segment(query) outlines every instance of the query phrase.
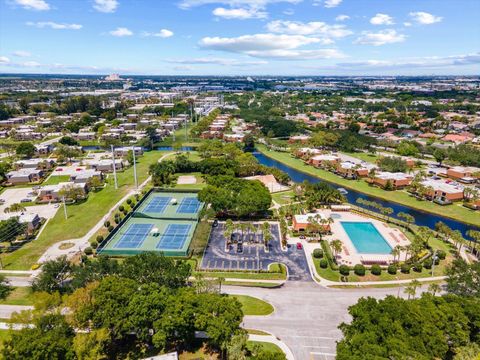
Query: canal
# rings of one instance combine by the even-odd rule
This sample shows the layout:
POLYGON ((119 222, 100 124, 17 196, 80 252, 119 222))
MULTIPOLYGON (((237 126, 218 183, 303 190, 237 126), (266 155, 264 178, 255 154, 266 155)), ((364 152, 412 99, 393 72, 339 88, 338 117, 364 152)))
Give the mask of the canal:
MULTIPOLYGON (((345 196, 348 202, 359 206, 363 205, 355 203, 359 197, 370 201, 374 201, 385 207, 389 207, 394 210, 394 214, 392 216, 396 217, 399 212, 407 213, 415 218, 415 223, 420 226, 425 226, 434 229, 436 223, 441 221, 454 230, 459 230, 467 239, 466 232, 471 229, 478 230, 478 228, 446 217, 417 210, 406 206, 364 194, 351 189, 347 189, 348 192, 345 196)), ((270 158, 259 152, 255 152, 254 155, 256 157, 260 164, 277 168, 287 173, 294 182, 300 183, 306 180, 313 183, 321 182, 325 182, 336 188, 340 187, 335 184, 304 173, 282 163, 270 158)))

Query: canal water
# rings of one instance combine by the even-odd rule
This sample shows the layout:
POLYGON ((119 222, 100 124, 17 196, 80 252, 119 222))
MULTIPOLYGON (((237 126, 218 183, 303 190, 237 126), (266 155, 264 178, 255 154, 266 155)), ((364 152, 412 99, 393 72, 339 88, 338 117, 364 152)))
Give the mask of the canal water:
MULTIPOLYGON (((393 217, 397 217, 398 212, 408 213, 415 218, 415 223, 420 226, 426 226, 433 229, 436 223, 441 221, 454 230, 459 230, 467 239, 466 232, 471 229, 480 230, 473 226, 445 217, 438 215, 420 211, 409 207, 364 194, 351 189, 345 189, 349 192, 345 196, 348 202, 359 206, 363 205, 355 203, 359 197, 371 201, 375 201, 383 206, 392 208, 394 211, 393 217)), ((339 186, 337 185, 310 175, 304 173, 282 163, 266 156, 259 152, 255 152, 254 155, 258 160, 260 164, 277 168, 287 173, 294 182, 300 183, 306 180, 313 183, 322 182, 328 183, 337 189, 339 186)), ((374 211, 374 209, 368 209, 374 211)))

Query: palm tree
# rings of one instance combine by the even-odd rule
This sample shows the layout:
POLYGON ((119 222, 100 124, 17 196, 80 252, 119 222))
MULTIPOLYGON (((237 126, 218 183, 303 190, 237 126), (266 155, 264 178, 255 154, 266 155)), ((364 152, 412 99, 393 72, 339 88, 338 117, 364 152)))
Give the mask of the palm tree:
POLYGON ((440 292, 441 288, 439 284, 435 283, 433 283, 429 285, 428 289, 432 294, 434 297, 436 294, 436 293, 440 292))
POLYGON ((394 262, 397 262, 397 256, 399 261, 400 257, 401 251, 401 246, 398 245, 392 249, 391 254, 392 254, 394 258, 394 262))
POLYGON ((416 292, 418 287, 421 285, 419 281, 417 280, 412 280, 409 285, 405 287, 404 291, 408 296, 408 300, 410 300, 411 295, 414 299, 415 298, 416 292))
POLYGON ((26 207, 19 203, 14 203, 9 207, 5 208, 4 211, 5 213, 14 212, 21 212, 26 211, 26 207))
POLYGON ((330 242, 330 245, 334 253, 335 257, 342 251, 342 247, 343 243, 341 242, 342 241, 337 239, 330 242))

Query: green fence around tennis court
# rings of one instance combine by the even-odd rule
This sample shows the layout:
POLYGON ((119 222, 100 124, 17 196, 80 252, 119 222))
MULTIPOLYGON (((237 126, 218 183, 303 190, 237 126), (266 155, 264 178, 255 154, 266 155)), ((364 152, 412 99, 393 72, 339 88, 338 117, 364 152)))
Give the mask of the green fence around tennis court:
MULTIPOLYGON (((150 251, 162 252, 165 256, 180 257, 188 256, 188 252, 190 244, 198 224, 198 215, 201 211, 204 204, 201 204, 194 217, 191 213, 184 216, 174 216, 172 211, 165 214, 164 218, 162 213, 155 217, 139 211, 145 208, 148 199, 157 194, 162 194, 180 199, 190 196, 197 196, 198 191, 184 189, 176 191, 154 188, 145 194, 134 207, 131 212, 127 215, 105 239, 98 247, 97 252, 99 254, 114 256, 126 256, 135 255, 143 252, 150 251), (142 242, 141 246, 133 249, 127 248, 116 248, 115 246, 123 236, 122 232, 130 225, 136 223, 150 223, 163 231, 169 224, 178 223, 190 224, 191 227, 184 245, 181 249, 157 249, 154 245, 155 239, 148 235, 142 242)), ((157 236, 157 242, 161 240, 157 236)))

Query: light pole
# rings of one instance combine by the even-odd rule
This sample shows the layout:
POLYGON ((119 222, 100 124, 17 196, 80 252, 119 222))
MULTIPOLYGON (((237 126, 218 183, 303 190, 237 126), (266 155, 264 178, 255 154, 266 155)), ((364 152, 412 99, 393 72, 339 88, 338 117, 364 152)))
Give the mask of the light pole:
POLYGON ((65 197, 63 194, 62 199, 63 204, 64 212, 65 219, 68 219, 67 211, 66 206, 65 197))
POLYGON ((432 269, 431 276, 433 277, 435 265, 436 258, 436 254, 437 250, 435 248, 432 258, 432 269))

